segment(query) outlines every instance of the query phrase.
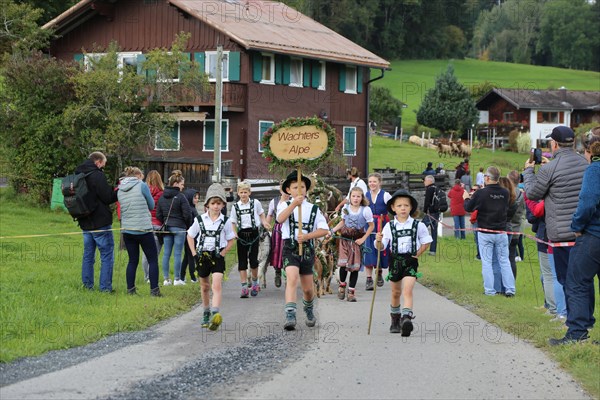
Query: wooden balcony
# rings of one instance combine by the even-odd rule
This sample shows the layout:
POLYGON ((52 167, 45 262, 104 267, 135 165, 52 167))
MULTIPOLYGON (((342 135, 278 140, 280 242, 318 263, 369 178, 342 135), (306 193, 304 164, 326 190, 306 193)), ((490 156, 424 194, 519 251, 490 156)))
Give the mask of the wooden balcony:
MULTIPOLYGON (((209 84, 205 87, 197 90, 186 88, 177 84, 152 87, 148 87, 146 95, 148 100, 143 104, 147 106, 154 101, 158 101, 161 106, 182 106, 215 107, 215 84, 209 84)), ((223 85, 223 102, 222 104, 224 111, 241 112, 245 112, 247 93, 247 85, 238 83, 229 83, 225 82, 223 85)))

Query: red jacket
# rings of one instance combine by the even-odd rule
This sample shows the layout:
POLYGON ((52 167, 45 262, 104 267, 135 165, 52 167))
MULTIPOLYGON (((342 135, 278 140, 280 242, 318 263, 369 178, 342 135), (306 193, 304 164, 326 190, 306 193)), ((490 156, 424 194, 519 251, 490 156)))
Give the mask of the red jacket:
POLYGON ((156 218, 156 211, 158 203, 159 198, 162 196, 163 192, 160 188, 151 186, 149 186, 150 190, 150 192, 154 200, 155 204, 155 206, 153 210, 151 210, 152 224, 153 225, 157 225, 159 226, 163 224, 156 218))
POLYGON ((463 197, 464 189, 461 185, 454 185, 448 193, 448 197, 450 200, 450 212, 452 216, 463 216, 467 214, 464 208, 464 201, 463 197))

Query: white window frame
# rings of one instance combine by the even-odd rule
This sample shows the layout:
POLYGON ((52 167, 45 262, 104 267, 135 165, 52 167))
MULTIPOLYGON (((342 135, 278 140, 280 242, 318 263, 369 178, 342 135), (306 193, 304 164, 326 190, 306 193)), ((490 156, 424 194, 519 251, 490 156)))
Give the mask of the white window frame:
POLYGON ((303 87, 303 60, 300 58, 291 58, 290 61, 290 81, 289 86, 294 87, 303 87), (299 83, 298 81, 294 82, 292 82, 292 66, 294 62, 298 63, 300 67, 299 72, 299 83))
POLYGON ((343 144, 343 156, 356 156, 357 154, 357 127, 355 126, 343 126, 342 132, 343 136, 342 140, 343 144), (355 130, 354 131, 354 150, 353 154, 347 153, 345 147, 345 136, 346 130, 347 128, 355 130))
POLYGON ((261 53, 262 57, 262 62, 261 79, 260 83, 263 84, 270 84, 274 85, 275 83, 275 59, 274 54, 266 53, 261 53), (266 58, 270 59, 268 67, 270 69, 270 73, 271 79, 269 80, 264 79, 265 75, 264 76, 265 66, 265 58, 266 58))
POLYGON ((346 68, 346 88, 345 93, 350 94, 357 94, 358 85, 357 82, 358 77, 357 68, 356 66, 351 66, 347 65, 346 68), (351 88, 349 87, 349 82, 353 83, 355 87, 351 88), (351 76, 353 76, 353 79, 351 79, 351 76))
POLYGON ((106 56, 106 53, 85 53, 84 56, 84 68, 86 72, 91 70, 91 64, 90 59, 92 59, 96 60, 105 56, 106 56))
MULTIPOLYGON (((124 62, 124 58, 133 56, 137 60, 137 56, 143 53, 140 51, 135 51, 131 52, 117 52, 117 67, 119 72, 119 76, 122 77, 123 73, 124 62)), ((84 55, 84 63, 85 71, 89 71, 91 67, 90 59, 97 59, 103 57, 107 55, 107 53, 88 53, 84 55)))
MULTIPOLYGON (((202 151, 207 152, 214 152, 215 149, 207 149, 206 146, 206 122, 213 122, 214 124, 215 120, 213 119, 205 119, 203 122, 203 147, 202 151)), ((229 132, 230 126, 229 119, 222 119, 221 122, 226 122, 227 129, 225 134, 227 139, 226 141, 227 145, 225 149, 221 149, 221 153, 225 152, 229 152, 229 143, 230 145, 229 136, 229 132)), ((216 147, 216 142, 215 144, 214 136, 213 138, 213 146, 216 147)), ((223 132, 220 133, 223 135, 223 132)), ((216 129, 216 125, 215 123, 215 127, 216 129)))
POLYGON ((264 150, 265 149, 261 148, 261 144, 263 136, 263 132, 261 132, 261 124, 264 123, 270 123, 272 128, 273 124, 274 126, 274 121, 266 120, 259 120, 258 123, 258 152, 263 154, 264 150))
POLYGON ((180 121, 177 121, 177 141, 176 148, 159 148, 158 145, 159 141, 158 140, 158 136, 155 136, 155 146, 154 150, 157 151, 180 151, 181 147, 181 126, 180 121))
POLYGON ((318 90, 326 90, 326 62, 324 61, 319 61, 319 63, 321 67, 320 80, 320 84, 318 88, 318 90))
MULTIPOLYGON (((178 73, 178 77, 174 79, 172 78, 161 78, 161 75, 160 70, 157 69, 156 74, 157 78, 157 82, 165 82, 177 83, 180 81, 179 76, 179 71, 178 73)), ((172 52, 167 52, 168 55, 172 55, 172 52)))
MULTIPOLYGON (((211 74, 211 58, 216 65, 217 51, 206 51, 205 54, 205 72, 208 77, 209 82, 216 82, 216 77, 211 77, 210 72, 211 74)), ((223 70, 222 81, 225 82, 229 82, 229 51, 223 51, 223 67, 222 65, 223 70)))

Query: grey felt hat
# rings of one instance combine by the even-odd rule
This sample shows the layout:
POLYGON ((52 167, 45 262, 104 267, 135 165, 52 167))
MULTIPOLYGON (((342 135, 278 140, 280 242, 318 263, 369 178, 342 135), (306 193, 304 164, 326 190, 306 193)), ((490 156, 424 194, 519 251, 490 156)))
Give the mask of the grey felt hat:
POLYGON ((226 204, 227 202, 226 197, 226 193, 224 188, 221 184, 217 183, 212 183, 214 184, 210 185, 207 191, 204 205, 207 206, 210 199, 216 197, 220 199, 226 204))

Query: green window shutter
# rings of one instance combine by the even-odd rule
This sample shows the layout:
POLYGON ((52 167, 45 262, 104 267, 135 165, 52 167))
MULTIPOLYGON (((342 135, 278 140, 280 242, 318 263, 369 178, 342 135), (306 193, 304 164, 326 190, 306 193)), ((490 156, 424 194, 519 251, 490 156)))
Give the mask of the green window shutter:
POLYGON ((259 127, 259 136, 258 140, 259 142, 259 151, 263 152, 264 148, 261 144, 264 134, 269 128, 273 126, 272 122, 261 121, 259 127))
POLYGON ((254 52, 253 54, 252 52, 253 70, 252 75, 254 83, 255 82, 260 82, 262 78, 262 56, 259 52, 254 52))
MULTIPOLYGON (((189 67, 189 64, 184 62, 182 62, 180 63, 179 64, 179 75, 180 79, 181 77, 186 71, 189 67)), ((191 53, 185 52, 183 52, 182 55, 182 61, 184 60, 189 61, 191 60, 191 53)))
POLYGON ((362 93, 363 89, 363 67, 359 66, 357 66, 357 93, 362 93))
POLYGON ((308 87, 310 86, 311 76, 311 71, 310 69, 311 65, 311 61, 307 59, 303 59, 303 87, 308 87))
POLYGON ((312 64, 312 72, 311 87, 316 89, 318 88, 320 84, 321 72, 321 66, 319 61, 313 59, 312 64))
POLYGON ((284 55, 283 60, 283 84, 285 85, 289 85, 290 83, 290 75, 291 61, 290 57, 284 55))
POLYGON ((346 127, 344 130, 344 155, 356 155, 356 128, 350 127, 346 127))
POLYGON ((84 61, 84 55, 80 53, 76 53, 75 55, 74 53, 74 61, 80 65, 83 65, 84 61))
POLYGON ((345 92, 346 88, 346 66, 343 64, 341 64, 339 70, 339 91, 341 92, 345 92))
POLYGON ((205 53, 203 52, 197 52, 195 53, 194 54, 194 60, 198 63, 200 72, 203 73, 205 73, 205 53))
POLYGON ((276 54, 274 58, 275 68, 275 83, 278 84, 282 84, 283 80, 283 60, 281 55, 276 54))
MULTIPOLYGON (((204 137, 204 151, 214 151, 214 147, 215 127, 215 121, 205 121, 204 130, 205 128, 204 137)), ((221 151, 227 150, 228 144, 228 130, 227 132, 228 125, 228 121, 221 121, 222 125, 221 134, 221 151)))
POLYGON ((240 81, 241 69, 240 52, 229 52, 229 81, 236 81, 234 82, 240 81))
POLYGON ((144 75, 144 68, 143 70, 144 65, 143 65, 146 60, 146 56, 143 54, 138 54, 136 58, 137 64, 137 74, 140 75, 144 75))
POLYGON ((158 136, 156 146, 157 149, 168 150, 178 150, 179 146, 178 145, 178 136, 179 124, 175 123, 171 128, 171 130, 163 137, 158 136))

